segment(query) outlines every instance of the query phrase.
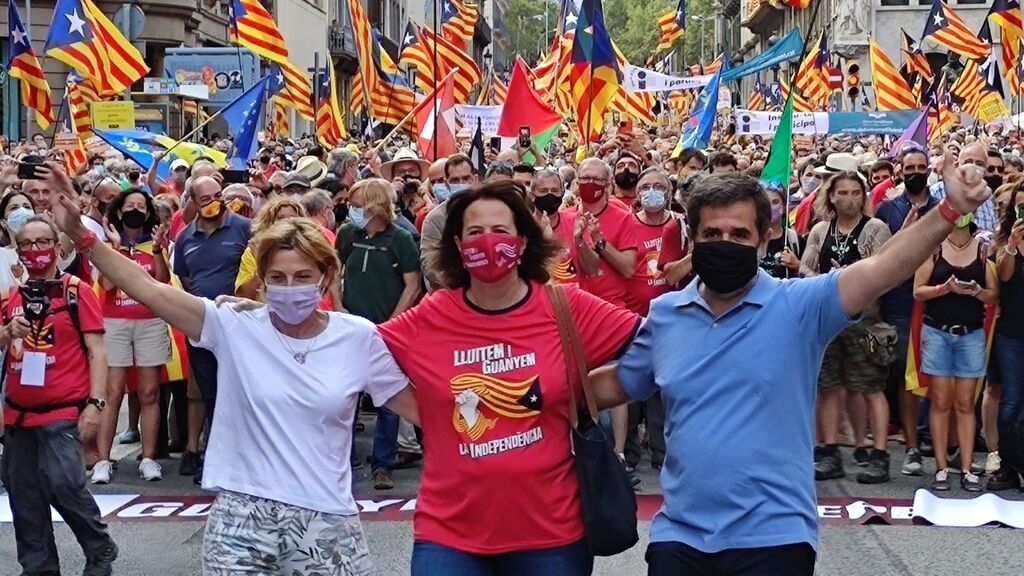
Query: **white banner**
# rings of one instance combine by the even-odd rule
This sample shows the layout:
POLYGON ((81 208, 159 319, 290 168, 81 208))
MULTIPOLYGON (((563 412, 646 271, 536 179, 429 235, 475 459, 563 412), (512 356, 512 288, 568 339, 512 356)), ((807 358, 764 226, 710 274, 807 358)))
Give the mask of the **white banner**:
MULTIPOLYGON (((736 135, 770 135, 775 133, 779 128, 782 112, 768 112, 744 110, 740 109, 734 112, 736 123, 736 135)), ((827 112, 800 113, 794 112, 793 117, 793 133, 804 135, 827 134, 829 129, 829 116, 827 112)))
POLYGON ((483 105, 456 105, 456 113, 461 126, 457 136, 465 136, 472 137, 476 130, 478 119, 481 123, 482 132, 485 137, 495 135, 497 131, 503 109, 502 105, 485 106, 483 105))
POLYGON ((700 88, 706 86, 712 78, 713 74, 698 76, 684 77, 673 76, 627 64, 624 70, 624 87, 631 92, 654 92, 700 88))

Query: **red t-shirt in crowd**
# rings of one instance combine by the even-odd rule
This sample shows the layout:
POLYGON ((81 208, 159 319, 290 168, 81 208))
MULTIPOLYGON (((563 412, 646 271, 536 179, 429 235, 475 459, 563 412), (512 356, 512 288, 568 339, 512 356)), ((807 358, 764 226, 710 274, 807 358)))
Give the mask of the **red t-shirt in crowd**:
MULTIPOLYGON (((118 288, 115 287, 109 290, 104 290, 102 302, 102 312, 104 318, 139 320, 153 319, 157 317, 147 306, 133 299, 118 288)), ((153 243, 151 239, 137 244, 133 247, 120 247, 119 252, 126 257, 134 261, 145 270, 151 277, 155 275, 155 256, 153 252, 153 243)))
POLYGON ((670 287, 667 283, 659 266, 659 262, 663 241, 663 232, 675 218, 673 214, 665 223, 658 225, 651 225, 641 221, 639 215, 634 215, 634 224, 637 240, 637 264, 635 274, 629 281, 629 288, 626 294, 626 302, 628 309, 642 316, 646 316, 649 310, 650 302, 655 298, 669 291, 670 287))
POLYGON ((183 230, 188 226, 188 223, 184 221, 184 215, 183 210, 177 210, 172 215, 169 227, 169 233, 168 237, 173 241, 175 241, 183 230))
POLYGON ((572 250, 575 242, 574 235, 576 220, 576 210, 560 210, 558 224, 551 229, 561 246, 561 250, 555 261, 553 270, 551 271, 552 279, 562 284, 578 284, 577 269, 572 257, 572 250))
MULTIPOLYGON (((12 402, 29 407, 84 400, 90 396, 91 384, 88 360, 66 306, 65 295, 50 301, 50 311, 46 318, 32 327, 32 333, 24 339, 12 340, 7 351, 6 395, 12 402), (43 386, 22 386, 22 372, 25 352, 46 353, 43 386)), ((103 334, 104 328, 98 299, 86 283, 78 283, 78 314, 83 333, 103 334)), ((72 407, 41 414, 27 413, 21 425, 27 427, 38 427, 61 421, 77 420, 79 416, 78 408, 72 407)), ((14 290, 3 311, 5 323, 15 316, 24 316, 20 291, 14 290)), ((5 404, 4 419, 6 427, 14 425, 21 413, 5 404)), ((61 277, 66 292, 70 276, 64 273, 61 277)))
MULTIPOLYGON (((411 310, 377 327, 395 358, 415 386, 426 446, 423 474, 415 513, 414 538, 476 554, 493 554, 560 547, 579 541, 584 535, 578 492, 579 488, 569 443, 567 367, 552 306, 542 283, 532 283, 525 300, 504 311, 491 312, 478 309, 467 300, 464 289, 436 291, 411 310)), ((582 343, 587 367, 596 368, 615 358, 631 340, 640 319, 633 313, 611 305, 568 284, 565 288, 582 343)))
POLYGON ((872 189, 871 196, 872 208, 875 209, 886 199, 887 193, 897 185, 892 178, 886 178, 872 189))
MULTIPOLYGON (((571 247, 573 260, 577 268, 580 287, 604 300, 622 307, 626 307, 626 294, 628 287, 628 280, 614 269, 605 258, 600 257, 598 276, 590 277, 585 273, 577 247, 572 242, 571 247)), ((613 202, 609 201, 605 208, 596 216, 606 243, 620 252, 637 249, 637 240, 635 235, 634 216, 630 211, 620 208, 613 202)), ((584 239, 591 247, 594 243, 589 232, 584 232, 584 239)))
MULTIPOLYGON (((681 218, 675 218, 670 220, 662 229, 662 239, 661 250, 658 259, 658 268, 663 271, 667 264, 681 260, 688 254, 689 248, 689 240, 684 240, 683 222, 681 218)), ((679 285, 669 287, 669 289, 677 288, 689 282, 690 278, 684 278, 679 285)))

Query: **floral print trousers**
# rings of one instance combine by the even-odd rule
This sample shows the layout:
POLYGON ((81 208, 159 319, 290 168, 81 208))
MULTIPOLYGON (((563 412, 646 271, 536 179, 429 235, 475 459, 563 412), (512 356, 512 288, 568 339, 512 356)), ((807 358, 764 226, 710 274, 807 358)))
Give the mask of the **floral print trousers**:
POLYGON ((203 576, 236 576, 240 575, 277 576, 366 576, 374 574, 359 517, 327 514, 267 499, 231 492, 222 492, 217 496, 206 525, 203 544, 203 576))

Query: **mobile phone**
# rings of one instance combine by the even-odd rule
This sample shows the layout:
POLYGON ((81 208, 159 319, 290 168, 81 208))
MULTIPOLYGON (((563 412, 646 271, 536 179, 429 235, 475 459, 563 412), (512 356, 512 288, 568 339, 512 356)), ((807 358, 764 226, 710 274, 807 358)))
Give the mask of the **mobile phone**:
POLYGON ((618 134, 627 134, 633 137, 633 130, 634 130, 632 121, 623 121, 619 123, 618 134))
POLYGON ((248 170, 228 169, 222 169, 223 182, 231 184, 236 183, 248 183, 250 180, 250 174, 248 170))
POLYGON ((972 282, 963 281, 955 278, 954 282, 959 286, 964 289, 968 289, 973 287, 974 283, 972 282))
POLYGON ((501 147, 501 137, 495 136, 490 139, 490 147, 496 151, 500 151, 501 147))
POLYGON ((620 114, 618 111, 614 111, 612 115, 613 121, 616 125, 620 123, 620 114))
POLYGON ((36 163, 31 163, 19 162, 17 175, 19 179, 26 180, 34 180, 41 179, 41 177, 37 172, 38 167, 42 166, 42 164, 36 163))
POLYGON ((519 128, 519 132, 518 143, 520 148, 529 148, 531 144, 531 134, 529 126, 522 126, 519 128))

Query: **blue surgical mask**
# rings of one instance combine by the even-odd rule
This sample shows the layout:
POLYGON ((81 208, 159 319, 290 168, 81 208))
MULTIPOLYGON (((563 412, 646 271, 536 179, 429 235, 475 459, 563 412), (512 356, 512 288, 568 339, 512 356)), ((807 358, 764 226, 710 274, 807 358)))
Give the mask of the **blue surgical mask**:
POLYGON ((101 176, 105 176, 106 172, 105 166, 101 164, 93 167, 94 172, 101 176))
POLYGON ((462 192, 468 189, 471 186, 468 184, 460 183, 458 184, 449 184, 450 193, 449 197, 453 197, 462 192))
POLYGON ((34 212, 30 209, 22 207, 16 209, 9 214, 6 219, 10 230, 12 234, 17 234, 28 220, 34 215, 34 212))
POLYGON ((667 203, 666 198, 666 193, 661 190, 651 188, 646 190, 641 193, 641 204, 644 210, 648 212, 657 212, 664 209, 667 203))
POLYGON ((365 208, 350 206, 347 217, 350 222, 358 228, 365 229, 369 219, 365 214, 365 208))
POLYGON ((439 202, 444 202, 451 196, 452 192, 447 183, 440 182, 442 183, 436 183, 432 185, 432 192, 435 199, 439 202))

